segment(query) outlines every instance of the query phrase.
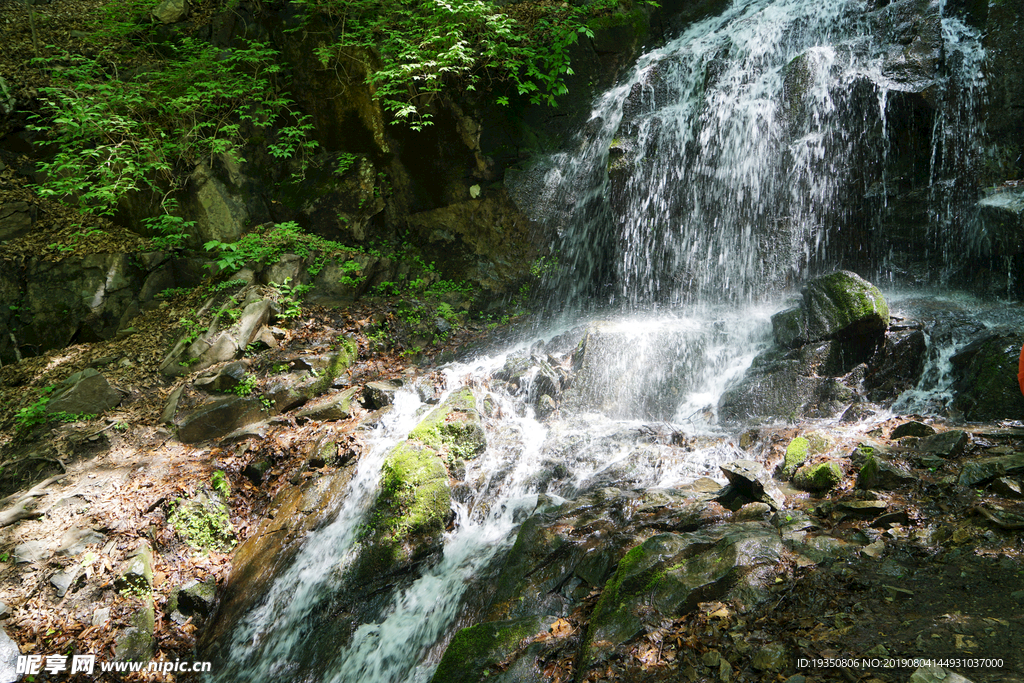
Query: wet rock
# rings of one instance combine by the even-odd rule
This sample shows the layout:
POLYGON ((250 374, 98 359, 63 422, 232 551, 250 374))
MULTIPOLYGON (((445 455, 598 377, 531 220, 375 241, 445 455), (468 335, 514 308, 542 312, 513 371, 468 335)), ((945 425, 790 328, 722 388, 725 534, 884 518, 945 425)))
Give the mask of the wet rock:
POLYGON ((641 632, 645 624, 656 624, 695 609, 697 602, 743 596, 744 601, 757 602, 768 596, 763 585, 776 571, 783 547, 779 534, 767 524, 753 523, 729 524, 685 534, 659 534, 630 550, 619 563, 615 573, 608 581, 592 615, 582 654, 583 669, 604 660, 615 647, 631 639, 641 632))
POLYGON ((868 403, 852 403, 841 415, 841 422, 848 424, 860 422, 876 414, 878 409, 875 405, 868 403))
POLYGON ((737 460, 719 466, 732 487, 742 495, 750 500, 764 502, 776 509, 785 508, 785 497, 772 480, 770 475, 763 466, 756 462, 748 460, 737 460))
POLYGON ((119 404, 123 398, 123 394, 109 385, 105 377, 94 369, 88 368, 70 376, 58 386, 46 407, 47 412, 52 413, 64 412, 74 414, 99 414, 119 404))
POLYGON ((955 396, 951 406, 962 413, 964 421, 995 421, 1003 419, 1019 419, 1024 412, 1024 399, 1017 381, 1018 362, 1024 338, 1024 334, 1014 329, 1002 329, 989 332, 966 346, 952 358, 955 396))
POLYGON ((733 514, 732 521, 736 522, 753 521, 761 521, 766 519, 772 514, 772 508, 765 503, 759 502, 753 502, 744 505, 733 514))
POLYGON ((115 659, 122 661, 147 662, 153 658, 154 644, 155 612, 151 597, 148 603, 133 614, 130 621, 130 626, 123 631, 117 638, 115 642, 115 659))
POLYGON ((317 420, 347 420, 354 416, 359 407, 356 397, 360 392, 358 387, 352 387, 306 405, 294 415, 298 418, 307 418, 317 420))
POLYGON ((1011 455, 986 458, 970 461, 965 463, 958 478, 957 483, 963 486, 974 486, 1010 474, 1016 474, 1024 472, 1024 453, 1016 453, 1011 455))
MULTIPOLYGON (((548 631, 557 618, 546 616, 528 616, 517 619, 482 623, 460 630, 453 639, 431 679, 431 683, 448 683, 458 681, 475 681, 491 675, 493 666, 508 661, 509 657, 519 649, 520 642, 524 639, 548 631)), ((520 656, 529 656, 526 652, 520 656)))
POLYGON ((895 525, 905 526, 911 523, 911 518, 905 510, 900 510, 884 514, 875 519, 870 525, 874 528, 889 528, 895 525))
POLYGON ((61 540, 61 544, 57 551, 58 555, 73 557, 78 555, 85 551, 88 545, 104 543, 106 535, 91 529, 73 528, 64 533, 61 540))
POLYGON ((928 437, 936 434, 936 430, 931 426, 921 422, 915 421, 909 421, 899 425, 892 430, 889 438, 898 439, 908 436, 921 437, 928 437))
POLYGON ((428 414, 410 434, 410 438, 418 441, 432 448, 443 450, 450 454, 463 459, 469 459, 474 457, 485 449, 487 442, 480 415, 476 407, 476 399, 470 389, 460 389, 449 396, 443 403, 428 414))
POLYGON ((833 489, 842 482, 843 472, 839 464, 833 461, 804 465, 797 470, 793 478, 794 485, 801 489, 814 492, 823 492, 833 489))
POLYGON ((782 471, 782 475, 790 476, 806 461, 809 456, 810 443, 805 437, 796 437, 788 444, 785 454, 782 471))
POLYGON ((889 312, 886 302, 876 287, 854 273, 847 271, 838 272, 810 280, 802 291, 803 301, 801 305, 804 315, 807 339, 811 342, 828 339, 853 340, 863 340, 873 349, 876 342, 880 342, 889 321, 889 312))
POLYGON ((857 480, 857 487, 864 489, 872 489, 895 490, 914 483, 917 479, 910 473, 893 464, 873 455, 868 455, 860 467, 857 480))
POLYGON ((267 472, 271 469, 272 465, 269 459, 263 458, 259 458, 248 463, 241 473, 257 486, 261 484, 267 472))
POLYGON ((18 658, 21 653, 19 647, 8 635, 4 629, 0 626, 0 683, 14 683, 21 678, 21 674, 17 673, 17 668, 18 658))
POLYGON ((773 315, 771 319, 774 341, 780 348, 797 348, 807 342, 803 309, 799 307, 793 307, 773 315))
POLYGON ((0 243, 15 239, 29 232, 34 221, 36 212, 35 207, 25 202, 18 201, 0 204, 0 243))
POLYGON ((367 383, 364 388, 362 395, 362 400, 368 409, 375 410, 393 404, 395 393, 401 388, 402 383, 398 381, 377 381, 367 383))
POLYGON ((260 401, 252 397, 232 396, 206 404, 186 417, 178 427, 178 439, 184 443, 196 443, 224 436, 241 427, 258 422, 266 417, 266 410, 260 401))
POLYGON ((922 439, 917 445, 918 450, 934 454, 940 457, 949 459, 961 456, 970 442, 970 436, 965 432, 958 430, 950 430, 922 439))

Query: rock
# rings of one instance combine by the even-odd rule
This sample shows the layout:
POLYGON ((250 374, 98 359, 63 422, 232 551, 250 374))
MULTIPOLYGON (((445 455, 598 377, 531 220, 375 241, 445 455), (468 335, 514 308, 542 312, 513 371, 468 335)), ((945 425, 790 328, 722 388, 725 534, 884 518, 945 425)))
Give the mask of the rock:
POLYGON ((9 606, 5 602, 0 601, 0 620, 5 619, 10 616, 12 612, 9 606))
POLYGON ((895 525, 905 526, 911 523, 911 518, 905 510, 900 510, 894 512, 883 514, 870 523, 873 528, 889 528, 895 525))
POLYGON ((864 489, 875 489, 894 490, 913 483, 917 480, 913 475, 886 461, 869 454, 861 466, 858 476, 857 487, 864 489))
POLYGON ((260 401, 252 397, 232 396, 206 404, 186 417, 178 427, 178 439, 184 443, 196 443, 221 437, 241 427, 258 422, 266 417, 266 410, 260 401))
POLYGON ((777 345, 782 348, 796 348, 806 343, 806 334, 803 309, 799 307, 793 307, 780 312, 772 316, 771 320, 774 340, 777 345))
POLYGON ((843 516, 847 516, 862 519, 874 519, 887 510, 887 504, 882 501, 855 501, 843 501, 835 504, 835 512, 843 516))
POLYGON ((0 204, 0 242, 12 240, 27 234, 31 229, 35 219, 36 211, 35 207, 25 202, 17 201, 0 204))
POLYGON ((728 524, 684 534, 665 533, 656 535, 630 550, 619 563, 615 573, 608 581, 592 614, 581 655, 581 671, 605 659, 615 647, 633 638, 648 624, 656 624, 689 612, 702 602, 743 596, 744 601, 755 602, 765 599, 767 592, 762 584, 777 572, 783 546, 778 533, 766 523, 728 524))
POLYGON ((873 559, 877 559, 884 554, 885 544, 882 539, 879 539, 865 546, 862 550, 862 554, 873 559))
POLYGON ((61 544, 57 551, 58 555, 73 557, 78 555, 85 551, 88 545, 102 543, 106 540, 106 536, 92 529, 73 528, 65 532, 62 537, 61 544))
POLYGON ((216 595, 216 580, 212 579, 202 582, 194 580, 183 585, 177 592, 177 610, 187 617, 195 614, 205 618, 211 614, 214 606, 216 595))
POLYGON ((67 569, 53 574, 50 579, 50 583, 55 587, 58 598, 63 598, 69 589, 74 583, 80 573, 78 565, 73 565, 67 569))
POLYGON ((35 562, 49 557, 50 553, 49 546, 45 543, 41 541, 27 541, 15 547, 13 553, 16 564, 35 562))
POLYGON ((147 662, 153 658, 154 644, 155 612, 152 598, 148 598, 147 604, 134 613, 131 618, 131 625, 118 636, 115 642, 115 659, 123 661, 147 662))
POLYGON ((249 360, 244 359, 229 364, 223 367, 215 373, 198 378, 194 383, 194 387, 207 391, 213 391, 225 393, 230 391, 246 380, 250 364, 249 360))
POLYGON ((21 654, 19 647, 7 634, 3 627, 0 627, 0 683, 14 683, 21 678, 20 674, 16 673, 18 658, 21 654))
POLYGON ((152 553, 147 544, 143 544, 127 562, 116 582, 116 586, 121 590, 129 590, 141 593, 147 593, 152 590, 153 580, 153 562, 152 553))
POLYGON ((788 444, 785 454, 782 472, 785 476, 790 476, 808 459, 810 443, 805 437, 796 437, 788 444))
POLYGON ((906 436, 923 437, 928 437, 936 434, 936 430, 931 426, 921 422, 915 421, 909 421, 901 424, 894 428, 890 435, 890 439, 899 439, 906 436))
POLYGON ((797 470, 793 478, 794 485, 804 490, 815 492, 824 492, 836 487, 841 483, 843 475, 842 468, 834 460, 820 463, 804 465, 797 470))
POLYGON ((103 375, 94 369, 88 368, 69 377, 58 386, 46 407, 47 413, 65 412, 71 414, 99 414, 119 404, 124 396, 121 392, 111 387, 103 375))
POLYGON ((999 477, 993 481, 990 488, 993 492, 1008 498, 1019 499, 1024 497, 1024 488, 1019 481, 1005 477, 999 477))
POLYGON ((465 459, 473 458, 485 449, 487 442, 480 415, 476 407, 476 400, 471 390, 464 388, 454 392, 440 405, 428 414, 410 434, 410 438, 418 441, 432 448, 442 450, 457 457, 465 459))
POLYGON ((95 610, 92 616, 91 623, 92 626, 103 626, 110 619, 111 607, 105 607, 95 610))
POLYGON ((368 409, 375 410, 392 404, 394 400, 394 396, 396 391, 401 388, 401 382, 391 381, 377 381, 367 383, 364 388, 363 393, 363 402, 368 409))
POLYGON ((1018 362, 1024 338, 1024 334, 1014 329, 1005 328, 989 332, 967 345, 951 358, 953 369, 953 390, 955 394, 952 404, 953 409, 961 412, 965 421, 995 421, 1005 419, 1019 419, 1024 412, 1024 399, 1017 381, 1018 362))
POLYGON ((184 383, 174 389, 169 396, 168 401, 160 417, 161 424, 169 425, 174 423, 180 398, 185 388, 184 383))
POLYGON ((761 521, 767 519, 771 514, 772 510, 771 506, 761 502, 753 502, 744 505, 733 514, 732 521, 736 522, 753 521, 761 521))
POLYGON ((785 497, 772 480, 770 476, 763 466, 756 462, 748 460, 738 460, 718 466, 731 485, 744 496, 752 500, 766 503, 775 509, 785 508, 785 497))
POLYGON ((266 473, 271 469, 272 465, 270 460, 265 458, 260 458, 252 461, 246 465, 242 472, 253 484, 257 486, 261 484, 266 473))
POLYGON ((848 271, 838 271, 831 274, 815 278, 807 283, 802 292, 803 298, 802 304, 807 340, 811 342, 828 339, 852 340, 862 339, 873 349, 876 343, 881 341, 889 322, 889 312, 886 302, 877 288, 856 274, 848 271))
POLYGON ((928 347, 926 336, 922 330, 887 331, 883 343, 869 363, 869 369, 864 380, 864 387, 870 400, 876 402, 890 401, 896 398, 903 392, 916 387, 924 371, 928 347))
POLYGON ((187 8, 185 0, 162 0, 153 10, 153 16, 159 21, 164 24, 176 23, 185 19, 187 15, 187 8))
MULTIPOLYGON (((236 242, 250 223, 250 214, 244 197, 230 189, 221 179, 208 162, 201 162, 196 168, 191 177, 191 185, 196 189, 190 196, 192 205, 191 209, 196 220, 194 237, 200 245, 210 240, 228 243, 236 242)), ((181 0, 171 0, 171 2, 181 2, 181 0)), ((236 188, 241 183, 235 182, 236 188)))
POLYGON ((449 683, 457 681, 473 681, 480 680, 489 675, 493 666, 508 660, 519 648, 520 642, 526 638, 547 632, 557 617, 530 616, 516 619, 482 623, 462 629, 455 636, 446 650, 432 678, 430 683, 449 683))
POLYGON ((961 471, 957 483, 963 486, 974 486, 1008 474, 1016 474, 1024 472, 1024 453, 1016 453, 1011 455, 986 458, 966 462, 961 471))
POLYGON ((959 457, 965 450, 970 441, 970 437, 966 432, 958 430, 950 430, 922 439, 917 446, 918 450, 934 454, 947 459, 959 457))
POLYGON ((754 669, 767 672, 784 670, 789 665, 789 654, 785 646, 780 643, 771 643, 759 649, 752 659, 751 665, 754 669))
POLYGON ((909 679, 909 683, 972 683, 970 680, 950 670, 940 667, 922 667, 915 670, 909 679))
POLYGON ((307 418, 317 420, 347 420, 354 416, 358 408, 355 398, 360 392, 358 387, 353 387, 328 396, 321 400, 307 404, 295 414, 297 418, 307 418))

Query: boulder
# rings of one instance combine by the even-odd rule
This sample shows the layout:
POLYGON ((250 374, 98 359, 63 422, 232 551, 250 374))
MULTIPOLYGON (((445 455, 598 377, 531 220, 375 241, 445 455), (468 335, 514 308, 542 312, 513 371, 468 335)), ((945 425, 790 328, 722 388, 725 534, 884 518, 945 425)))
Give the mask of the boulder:
POLYGON ((307 404, 295 414, 297 418, 305 418, 317 420, 347 420, 354 416, 359 407, 355 397, 360 393, 359 387, 353 387, 343 391, 337 392, 317 401, 307 404))
POLYGON ((952 357, 954 398, 951 406, 961 413, 965 421, 995 421, 1003 419, 1019 419, 1024 413, 1024 399, 1017 380, 1018 362, 1024 338, 1024 334, 1010 327, 991 331, 970 343, 952 357))
POLYGON ((368 409, 375 410, 393 404, 395 394, 402 385, 400 381, 390 381, 380 381, 370 382, 365 385, 362 396, 363 402, 368 409))
POLYGON ((258 422, 266 417, 266 410, 260 401, 252 397, 233 396, 207 403, 193 412, 180 423, 178 429, 178 439, 184 443, 196 443, 224 436, 241 427, 258 422))
POLYGON ((453 683, 461 681, 478 681, 490 676, 492 667, 506 661, 511 655, 524 656, 528 653, 517 653, 521 641, 529 637, 547 633, 557 617, 532 615, 516 619, 482 623, 460 630, 451 641, 431 679, 431 683, 453 683))
POLYGON ((130 619, 130 625, 116 637, 114 648, 114 656, 119 661, 147 662, 152 659, 155 645, 154 633, 155 623, 155 612, 152 597, 147 597, 145 605, 136 611, 130 619))
POLYGON ((900 424, 893 429, 890 434, 890 439, 899 439, 906 436, 919 437, 928 437, 936 434, 936 430, 930 425, 916 421, 909 421, 900 424))
POLYGON ((778 532, 766 523, 750 522, 738 524, 726 524, 686 534, 661 533, 630 550, 619 563, 615 573, 607 582, 591 617, 581 656, 581 671, 604 659, 615 647, 628 641, 640 633, 645 626, 659 624, 695 609, 698 602, 736 598, 748 603, 761 601, 768 596, 766 585, 778 571, 784 546, 778 532))
POLYGON ((802 308, 807 341, 812 342, 829 339, 861 341, 873 350, 875 345, 880 342, 889 323, 889 313, 887 304, 877 288, 856 274, 848 271, 838 271, 831 274, 812 279, 804 286, 802 308))
POLYGON ((186 616, 197 615, 204 618, 211 614, 215 603, 217 590, 216 581, 212 578, 202 582, 193 580, 180 587, 176 593, 176 610, 186 616))
POLYGON ((99 414, 119 404, 123 398, 123 394, 109 385, 105 377, 94 369, 88 368, 71 376, 60 384, 46 407, 48 413, 64 412, 74 414, 99 414))
POLYGON ((454 392, 440 405, 428 414, 410 434, 410 438, 418 441, 432 448, 463 459, 473 458, 486 448, 487 442, 480 415, 476 407, 476 400, 471 390, 464 388, 454 392))
POLYGON ((965 463, 958 478, 958 484, 965 486, 975 486, 1006 475, 1014 475, 1024 472, 1024 453, 1017 453, 1009 455, 985 458, 971 461, 965 463))
POLYGON ((911 484, 916 481, 916 477, 891 463, 876 457, 872 454, 867 456, 862 464, 858 474, 857 487, 864 489, 876 489, 895 490, 911 484))
POLYGON ((176 23, 185 19, 187 15, 187 6, 185 0, 162 0, 153 10, 153 16, 159 21, 164 24, 176 23))
POLYGON ((23 236, 29 232, 35 219, 36 211, 35 206, 21 201, 0 204, 0 242, 11 240, 23 236))
POLYGON ((878 402, 895 400, 901 393, 917 386, 923 374, 928 347, 925 333, 920 330, 902 330, 887 332, 883 343, 871 360, 864 381, 864 386, 871 401, 878 402))
POLYGON ((153 583, 153 560, 152 553, 147 545, 142 545, 127 562, 115 584, 118 589, 125 590, 132 590, 141 593, 151 591, 153 583))
POLYGON ((970 437, 966 432, 959 430, 950 430, 921 439, 918 443, 917 450, 931 453, 943 458, 956 458, 963 454, 970 441, 970 437))
POLYGON ((775 484, 770 475, 764 467, 756 462, 748 460, 738 460, 718 466, 728 480, 732 488, 737 491, 745 498, 766 503, 775 509, 785 508, 785 496, 775 484))
POLYGON ((829 461, 804 465, 797 470, 793 477, 793 484, 803 490, 814 492, 823 492, 833 489, 841 483, 843 476, 843 471, 839 464, 834 461, 829 461))
POLYGON ((245 380, 250 364, 246 358, 227 365, 210 375, 202 376, 192 384, 197 388, 207 391, 212 391, 224 393, 229 392, 245 380))

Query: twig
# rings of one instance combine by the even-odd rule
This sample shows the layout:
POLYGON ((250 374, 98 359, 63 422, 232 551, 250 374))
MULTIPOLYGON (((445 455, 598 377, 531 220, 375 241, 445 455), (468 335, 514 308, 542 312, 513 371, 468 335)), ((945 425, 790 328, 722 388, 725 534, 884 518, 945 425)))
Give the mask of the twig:
POLYGON ((982 516, 994 524, 1003 529, 1010 530, 1024 530, 1024 523, 1007 522, 999 518, 985 508, 980 505, 976 505, 969 509, 969 512, 973 512, 982 516))

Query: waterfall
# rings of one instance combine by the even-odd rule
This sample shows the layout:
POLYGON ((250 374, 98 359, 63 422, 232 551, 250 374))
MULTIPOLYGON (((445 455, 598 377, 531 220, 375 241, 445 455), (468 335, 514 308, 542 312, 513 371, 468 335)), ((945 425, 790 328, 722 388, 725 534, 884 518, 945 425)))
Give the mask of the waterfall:
MULTIPOLYGON (((669 44, 643 56, 627 79, 601 97, 573 148, 552 160, 540 214, 560 235, 558 255, 564 267, 552 278, 558 301, 608 302, 636 310, 655 304, 755 300, 803 279, 810 273, 840 265, 885 271, 891 236, 885 235, 889 196, 924 172, 936 234, 929 234, 922 220, 913 239, 926 252, 934 242, 949 263, 971 226, 968 208, 975 202, 983 55, 978 32, 954 18, 941 19, 941 36, 921 32, 905 55, 894 51, 885 34, 896 33, 896 4, 868 13, 859 0, 737 0, 724 14, 695 23, 669 44), (931 150, 915 151, 905 138, 931 119, 931 150), (928 72, 940 66, 944 49, 946 75, 928 72)), ((936 9, 933 33, 938 33, 940 22, 936 9)))

